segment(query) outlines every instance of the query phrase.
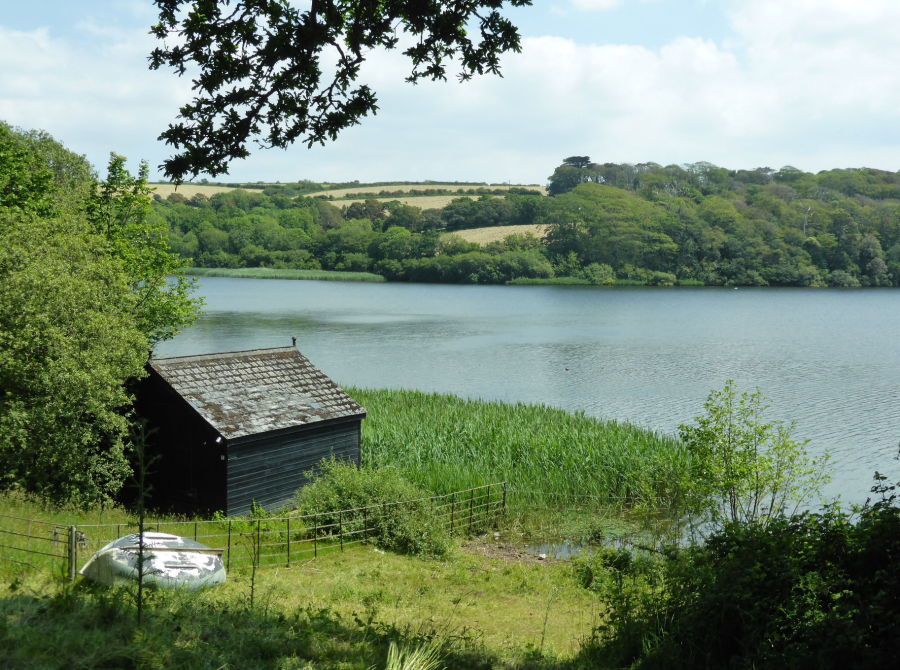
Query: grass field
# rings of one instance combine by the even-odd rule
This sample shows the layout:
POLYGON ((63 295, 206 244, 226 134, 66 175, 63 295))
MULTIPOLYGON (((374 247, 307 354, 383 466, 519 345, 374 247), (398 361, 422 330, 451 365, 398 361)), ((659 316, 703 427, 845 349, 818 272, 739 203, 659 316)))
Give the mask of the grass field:
POLYGON ((190 276, 207 277, 223 277, 261 279, 321 280, 326 281, 377 282, 385 282, 384 278, 376 274, 360 272, 345 272, 314 270, 300 270, 265 268, 240 268, 236 269, 222 268, 188 268, 185 273, 190 276))
POLYGON ((679 441, 630 424, 602 420, 541 405, 510 404, 463 399, 456 396, 399 390, 346 389, 369 413, 363 424, 363 463, 368 466, 397 465, 412 482, 439 494, 506 480, 517 491, 533 492, 533 499, 543 501, 569 496, 589 496, 614 500, 624 499, 654 507, 666 507, 678 494, 678 489, 687 472, 688 454, 679 441))
MULTIPOLYGON (((229 192, 237 189, 229 187, 221 186, 190 184, 182 184, 176 187, 174 184, 150 184, 151 189, 163 198, 167 198, 171 194, 176 192, 188 198, 198 193, 203 195, 209 197, 217 193, 229 192)), ((260 185, 258 190, 262 190, 264 186, 260 185)))
POLYGON ((481 244, 482 246, 495 241, 501 241, 510 234, 519 234, 530 233, 538 238, 543 238, 546 234, 548 226, 536 224, 524 225, 502 226, 468 229, 455 231, 451 232, 469 242, 481 244))
MULTIPOLYGON (((522 187, 522 185, 508 185, 504 184, 481 186, 463 186, 451 184, 414 184, 410 183, 385 186, 375 186, 346 188, 323 190, 309 195, 331 195, 336 199, 352 199, 353 194, 364 193, 378 193, 383 190, 389 192, 417 190, 422 191, 441 189, 448 189, 455 192, 460 188, 466 190, 470 188, 483 188, 507 190, 512 187, 522 187)), ((537 190, 546 196, 546 186, 528 185, 524 187, 533 190, 537 190)))
MULTIPOLYGON (((381 202, 388 202, 396 200, 404 204, 411 205, 423 209, 440 209, 447 206, 453 200, 462 197, 467 197, 471 199, 477 198, 479 196, 453 195, 438 195, 436 196, 392 197, 379 197, 375 199, 381 202)), ((328 202, 337 207, 341 207, 349 205, 354 202, 363 202, 363 199, 336 199, 328 202)))
MULTIPOLYGON (((530 646, 568 658, 577 653, 582 639, 590 634, 605 609, 599 596, 579 586, 567 562, 543 561, 507 548, 507 538, 460 545, 448 559, 437 562, 403 556, 360 546, 285 569, 266 569, 257 573, 253 608, 249 605, 250 570, 232 568, 224 585, 198 594, 150 593, 147 615, 148 634, 134 638, 134 610, 129 593, 94 588, 80 577, 73 590, 46 576, 0 565, 0 618, 6 625, 0 633, 0 667, 227 667, 308 667, 297 665, 247 665, 259 651, 260 636, 267 640, 268 653, 262 658, 310 654, 311 648, 298 649, 283 623, 302 613, 325 613, 333 623, 344 622, 319 641, 322 647, 354 639, 358 641, 392 631, 395 637, 438 634, 457 639, 457 650, 481 653, 504 666, 520 662, 530 646), (99 662, 115 650, 123 654, 162 655, 159 663, 127 666, 99 662), (68 607, 48 606, 48 601, 58 593, 68 593, 68 607), (276 640, 263 632, 270 626, 279 632, 276 640), (43 657, 43 664, 28 665, 43 657)), ((338 663, 326 653, 319 656, 315 667, 371 668, 381 645, 357 646, 353 663, 338 663)))

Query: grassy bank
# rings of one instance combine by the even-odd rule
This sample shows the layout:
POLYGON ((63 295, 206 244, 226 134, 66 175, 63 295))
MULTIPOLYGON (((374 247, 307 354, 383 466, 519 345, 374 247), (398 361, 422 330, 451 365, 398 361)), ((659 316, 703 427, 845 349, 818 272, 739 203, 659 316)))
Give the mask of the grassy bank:
POLYGON ((514 553, 505 556, 492 544, 460 548, 450 559, 436 563, 360 547, 286 570, 265 570, 257 574, 253 607, 249 601, 250 573, 232 569, 224 586, 196 594, 150 593, 143 631, 136 628, 132 594, 93 586, 81 579, 73 588, 35 576, 4 574, 0 594, 0 667, 277 668, 383 668, 388 641, 438 636, 444 638, 450 668, 517 666, 543 644, 544 653, 572 658, 605 609, 601 597, 580 587, 568 562, 541 561, 514 553))
POLYGON ((239 268, 235 269, 223 268, 188 268, 186 274, 190 276, 209 277, 222 277, 260 279, 320 280, 334 281, 369 282, 385 282, 384 277, 376 274, 361 272, 344 272, 317 270, 300 270, 265 268, 239 268))
POLYGON ((587 496, 619 498, 661 507, 672 501, 687 470, 688 457, 679 440, 628 424, 602 420, 541 405, 510 404, 462 399, 454 396, 410 391, 347 389, 350 394, 370 412, 363 424, 363 463, 368 466, 396 465, 417 485, 442 494, 503 480, 519 491, 535 492, 535 497, 547 500, 568 496, 587 496))

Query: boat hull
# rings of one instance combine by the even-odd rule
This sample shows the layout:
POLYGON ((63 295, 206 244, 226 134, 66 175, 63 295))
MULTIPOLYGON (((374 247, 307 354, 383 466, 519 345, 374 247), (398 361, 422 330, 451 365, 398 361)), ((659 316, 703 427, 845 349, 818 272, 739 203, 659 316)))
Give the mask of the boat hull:
MULTIPOLYGON (((211 549, 201 544, 185 538, 168 534, 146 532, 144 536, 144 584, 166 589, 183 589, 194 590, 214 586, 225 582, 226 574, 220 550, 211 549)), ((98 551, 78 573, 90 580, 111 586, 132 585, 138 580, 138 566, 140 550, 139 535, 134 534, 110 543, 98 551)))

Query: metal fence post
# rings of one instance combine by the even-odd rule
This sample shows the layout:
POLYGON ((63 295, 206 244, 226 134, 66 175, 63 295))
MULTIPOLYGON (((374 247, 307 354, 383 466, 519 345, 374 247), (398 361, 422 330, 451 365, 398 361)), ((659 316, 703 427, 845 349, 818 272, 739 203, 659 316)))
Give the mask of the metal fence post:
POLYGON ((469 535, 472 536, 473 522, 473 518, 474 496, 474 488, 470 495, 470 507, 469 530, 469 535))
POLYGON ((367 537, 367 508, 364 508, 364 544, 366 545, 368 544, 367 537))
POLYGON ((77 556, 76 541, 76 536, 77 530, 75 526, 71 526, 69 530, 68 564, 68 575, 70 583, 75 581, 77 556))
POLYGON ((314 514, 314 536, 313 538, 314 542, 314 558, 318 557, 317 556, 317 526, 318 514, 314 514))
POLYGON ((198 524, 195 520, 194 525, 194 540, 196 543, 198 536, 198 524))
POLYGON ((451 521, 450 536, 452 537, 454 533, 454 526, 455 504, 455 492, 451 494, 451 521))
POLYGON ((288 517, 286 522, 287 524, 287 566, 290 567, 291 557, 290 551, 291 549, 291 544, 290 521, 290 517, 288 517))
POLYGON ((507 482, 503 482, 503 490, 502 509, 505 513, 507 506, 507 482))
POLYGON ((28 538, 27 536, 26 552, 30 552, 31 541, 32 527, 32 522, 33 521, 29 520, 27 526, 27 532, 28 538))
POLYGON ((232 522, 233 521, 229 520, 228 525, 227 555, 226 566, 226 570, 230 570, 230 564, 231 544, 232 526, 232 522))
POLYGON ((261 528, 261 519, 258 519, 257 524, 256 550, 256 562, 257 568, 260 564, 261 546, 260 526, 261 528))
POLYGON ((342 511, 340 511, 339 514, 339 529, 340 545, 340 549, 343 553, 343 534, 342 515, 342 511))

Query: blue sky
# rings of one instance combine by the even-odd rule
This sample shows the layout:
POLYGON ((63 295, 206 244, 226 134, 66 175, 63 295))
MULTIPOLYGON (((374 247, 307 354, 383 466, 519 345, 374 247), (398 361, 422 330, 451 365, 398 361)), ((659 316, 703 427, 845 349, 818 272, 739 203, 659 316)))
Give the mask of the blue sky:
MULTIPOLYGON (((507 11, 523 34, 523 53, 504 57, 504 78, 484 77, 469 83, 428 83, 413 87, 402 82, 409 67, 399 53, 374 53, 362 74, 379 95, 380 111, 323 148, 258 151, 249 159, 232 164, 230 180, 474 180, 543 183, 562 157, 584 153, 599 161, 681 163, 705 160, 731 168, 792 165, 814 171, 835 167, 898 169, 900 90, 899 2, 890 0, 537 0, 533 7, 507 11)), ((6 7, 0 21, 0 119, 24 127, 45 129, 102 168, 111 150, 156 166, 170 153, 156 138, 190 94, 190 82, 166 72, 148 72, 145 59, 154 42, 146 33, 155 16, 150 0, 75 2, 35 0, 6 7)))

